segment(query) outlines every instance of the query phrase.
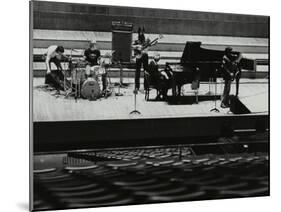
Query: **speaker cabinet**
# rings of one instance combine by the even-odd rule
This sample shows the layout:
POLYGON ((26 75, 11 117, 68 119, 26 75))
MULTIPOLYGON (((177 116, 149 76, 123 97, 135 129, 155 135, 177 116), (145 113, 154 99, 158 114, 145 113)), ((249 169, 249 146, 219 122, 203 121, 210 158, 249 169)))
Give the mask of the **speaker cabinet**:
POLYGON ((228 98, 230 98, 230 111, 234 114, 248 114, 252 112, 239 100, 239 98, 233 95, 232 95, 228 98))
POLYGON ((112 56, 113 63, 114 62, 129 62, 131 61, 132 53, 131 44, 132 46, 132 33, 133 25, 129 23, 123 22, 113 22, 112 25, 112 49, 114 52, 112 56))

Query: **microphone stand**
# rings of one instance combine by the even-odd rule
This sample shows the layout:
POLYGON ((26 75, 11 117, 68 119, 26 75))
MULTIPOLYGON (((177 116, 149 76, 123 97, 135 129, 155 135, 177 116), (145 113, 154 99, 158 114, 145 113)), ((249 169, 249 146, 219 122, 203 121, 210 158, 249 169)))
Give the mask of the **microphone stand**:
POLYGON ((211 112, 215 112, 219 113, 220 112, 218 108, 217 107, 217 98, 216 100, 217 92, 217 71, 216 69, 214 81, 215 81, 215 93, 214 97, 215 107, 214 108, 209 111, 211 112))
POLYGON ((141 112, 136 109, 137 102, 136 101, 136 96, 138 92, 135 88, 134 93, 134 110, 129 113, 131 115, 141 115, 141 112))

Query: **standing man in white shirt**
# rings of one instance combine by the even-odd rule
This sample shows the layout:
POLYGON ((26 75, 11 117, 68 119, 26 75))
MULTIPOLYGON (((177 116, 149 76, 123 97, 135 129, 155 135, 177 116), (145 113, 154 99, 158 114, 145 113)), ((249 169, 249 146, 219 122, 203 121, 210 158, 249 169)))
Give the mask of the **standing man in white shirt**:
POLYGON ((64 90, 64 87, 62 82, 64 79, 64 75, 62 72, 61 61, 63 57, 67 57, 63 55, 64 51, 64 50, 63 46, 59 46, 53 45, 49 47, 48 46, 47 52, 44 54, 45 58, 45 62, 47 71, 45 77, 45 84, 47 84, 53 87, 57 90, 64 90), (51 64, 52 62, 56 65, 57 69, 56 70, 52 70, 51 68, 51 64))

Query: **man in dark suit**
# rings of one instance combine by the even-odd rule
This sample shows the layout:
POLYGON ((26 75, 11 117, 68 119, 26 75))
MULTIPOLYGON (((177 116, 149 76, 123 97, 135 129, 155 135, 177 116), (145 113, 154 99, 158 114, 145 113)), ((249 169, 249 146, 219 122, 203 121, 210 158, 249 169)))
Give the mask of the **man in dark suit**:
POLYGON ((160 60, 160 55, 159 53, 155 53, 153 57, 153 60, 151 60, 148 66, 148 70, 147 71, 149 75, 150 83, 153 84, 158 91, 158 95, 157 95, 156 99, 166 99, 172 75, 168 70, 160 70, 159 67, 158 63, 160 60))
MULTIPOLYGON (((223 75, 224 83, 224 87, 221 105, 222 108, 226 108, 230 106, 229 94, 230 94, 231 87, 231 83, 235 78, 239 85, 240 74, 241 76, 241 71, 239 65, 239 61, 241 58, 241 54, 235 54, 232 52, 232 48, 228 47, 225 50, 225 54, 223 57, 222 61, 223 75)), ((238 88, 236 91, 236 95, 238 95, 238 88)))

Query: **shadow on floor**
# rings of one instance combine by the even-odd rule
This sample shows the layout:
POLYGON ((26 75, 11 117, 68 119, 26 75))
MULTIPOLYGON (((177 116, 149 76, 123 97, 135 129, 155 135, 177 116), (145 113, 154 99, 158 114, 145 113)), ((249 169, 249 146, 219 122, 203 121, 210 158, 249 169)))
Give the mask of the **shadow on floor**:
MULTIPOLYGON (((195 95, 190 95, 186 96, 176 96, 178 97, 168 96, 168 97, 166 101, 169 105, 189 105, 194 104, 196 103, 196 99, 195 95)), ((209 101, 220 100, 220 95, 198 95, 198 101, 200 102, 205 101, 209 101)), ((150 99, 149 101, 154 102, 165 101, 165 100, 150 99)))

